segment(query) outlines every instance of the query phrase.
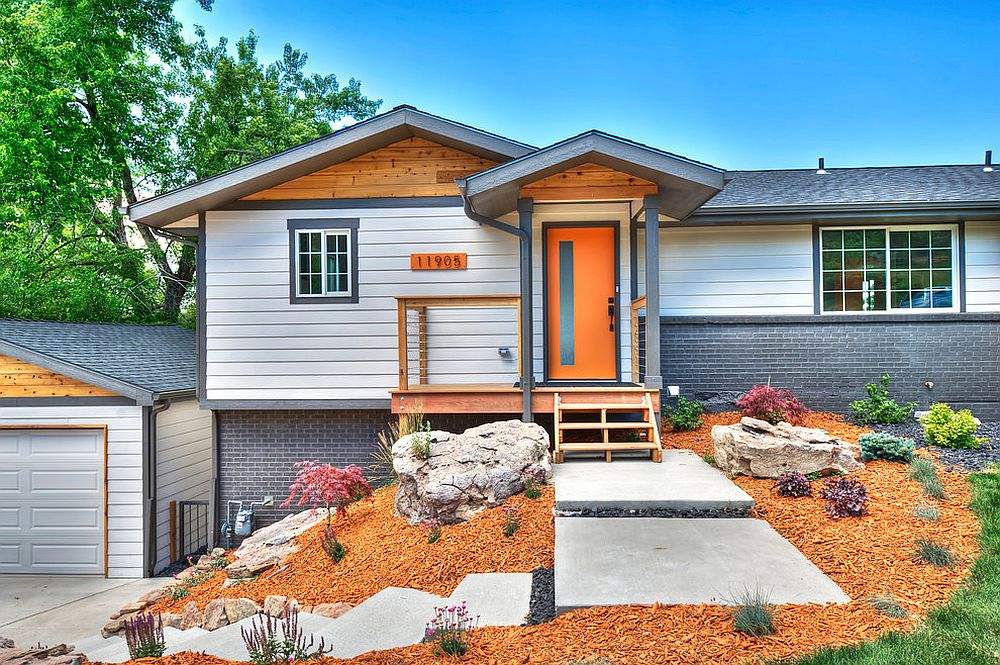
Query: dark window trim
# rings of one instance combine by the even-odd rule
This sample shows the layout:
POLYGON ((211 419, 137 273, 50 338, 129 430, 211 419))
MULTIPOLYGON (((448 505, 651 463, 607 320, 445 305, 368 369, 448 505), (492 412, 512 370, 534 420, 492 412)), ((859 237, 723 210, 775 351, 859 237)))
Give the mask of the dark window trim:
POLYGON ((602 380, 572 379, 558 380, 549 378, 548 296, 547 228, 581 228, 610 227, 614 229, 615 295, 616 299, 615 326, 616 330, 614 339, 615 345, 615 383, 620 383, 622 374, 621 315, 622 304, 621 300, 620 275, 621 260, 620 253, 620 221, 546 221, 541 223, 542 237, 542 308, 543 382, 555 385, 565 385, 575 383, 589 384, 602 380))
POLYGON ((883 221, 848 223, 832 220, 827 222, 812 223, 813 287, 813 315, 822 317, 845 316, 852 318, 865 318, 878 315, 891 317, 912 316, 928 317, 933 310, 912 310, 904 312, 897 310, 879 310, 846 314, 834 312, 824 314, 821 307, 822 289, 822 275, 820 239, 821 230, 825 228, 844 228, 848 227, 865 228, 883 228, 890 229, 901 226, 955 226, 957 236, 954 250, 958 255, 957 269, 958 273, 957 286, 959 306, 955 311, 945 312, 938 310, 940 314, 952 314, 967 312, 966 293, 966 236, 965 221, 942 222, 938 221, 912 221, 900 220, 894 223, 883 221))
POLYGON ((343 303, 358 303, 358 242, 359 218, 317 218, 315 219, 288 219, 287 224, 289 235, 289 303, 294 304, 320 304, 343 303), (302 296, 298 295, 297 288, 298 277, 296 269, 296 235, 299 230, 340 230, 346 229, 350 230, 351 293, 346 295, 302 296))

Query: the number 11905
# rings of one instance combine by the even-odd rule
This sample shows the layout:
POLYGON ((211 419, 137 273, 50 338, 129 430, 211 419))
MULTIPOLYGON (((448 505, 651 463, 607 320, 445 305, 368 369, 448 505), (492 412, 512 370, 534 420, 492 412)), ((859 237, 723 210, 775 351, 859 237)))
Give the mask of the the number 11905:
POLYGON ((464 253, 431 253, 427 254, 411 254, 410 258, 411 270, 452 270, 456 269, 461 270, 467 268, 467 255, 464 253))

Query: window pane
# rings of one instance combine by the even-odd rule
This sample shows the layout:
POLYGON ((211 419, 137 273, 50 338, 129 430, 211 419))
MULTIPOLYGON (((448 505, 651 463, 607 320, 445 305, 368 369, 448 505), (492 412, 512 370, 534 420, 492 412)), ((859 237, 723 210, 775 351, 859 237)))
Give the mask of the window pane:
POLYGON ((842 231, 836 230, 824 230, 822 233, 822 246, 824 250, 839 249, 842 247, 842 231))
POLYGON ((823 275, 823 287, 824 291, 843 290, 843 284, 842 273, 838 271, 839 272, 825 272, 823 275))
POLYGON ((908 306, 915 309, 930 308, 931 306, 931 298, 930 289, 921 291, 911 290, 908 306))
POLYGON ((864 252, 860 251, 844 251, 844 266, 845 270, 856 270, 864 268, 864 252))
POLYGON ((937 230, 931 232, 931 245, 935 248, 951 248, 952 235, 951 231, 947 230, 937 230))
POLYGON ((299 294, 311 294, 310 285, 310 280, 308 276, 300 276, 299 281, 299 294))
POLYGON ((953 306, 953 293, 951 289, 934 290, 933 307, 938 308, 949 308, 953 306))
POLYGON ((884 269, 885 267, 886 255, 884 250, 879 250, 877 251, 867 251, 865 255, 866 268, 870 269, 884 269))
POLYGON ((905 250, 892 250, 890 253, 890 266, 893 270, 902 269, 907 269, 909 266, 909 252, 905 250))
POLYGON ((877 229, 873 230, 865 230, 865 245, 867 249, 885 248, 885 229, 877 229))
POLYGON ((923 250, 913 249, 910 254, 910 262, 911 268, 918 269, 925 269, 930 267, 930 250, 923 250))
POLYGON ((951 268, 951 253, 950 249, 945 250, 939 249, 931 251, 931 260, 933 268, 951 268))
POLYGON ((302 252, 306 252, 309 248, 309 234, 298 234, 299 250, 302 252))
POLYGON ((864 277, 864 271, 844 271, 844 285, 846 290, 861 290, 864 277))
POLYGON ((886 293, 883 289, 879 291, 875 291, 873 295, 873 305, 872 309, 879 311, 883 311, 887 309, 886 304, 886 293))
POLYGON ((910 286, 911 290, 922 289, 926 288, 930 286, 930 270, 912 270, 910 274, 910 286))
POLYGON ((311 293, 318 294, 322 292, 322 275, 313 275, 311 278, 311 293))
POLYGON ((952 274, 951 270, 932 270, 932 287, 952 287, 952 274))
POLYGON ((905 271, 891 271, 891 287, 893 291, 900 290, 908 290, 909 286, 909 273, 905 271))
POLYGON ((913 248, 926 248, 930 247, 930 231, 910 231, 910 246, 913 248))
POLYGON ((311 254, 309 262, 309 272, 314 273, 321 273, 322 269, 321 258, 320 254, 311 254))
POLYGON ((842 268, 842 253, 838 250, 833 252, 829 251, 823 251, 823 270, 829 270, 833 269, 838 270, 842 268))
POLYGON ((845 311, 863 311, 863 303, 862 294, 859 292, 845 292, 845 311))
POLYGON ((836 293, 825 293, 823 301, 824 305, 823 306, 824 311, 843 311, 842 300, 842 294, 838 292, 836 293))
POLYGON ((844 245, 845 249, 863 249, 864 245, 864 231, 860 230, 848 230, 844 232, 844 245))
POLYGON ((348 288, 348 277, 346 273, 339 276, 339 290, 346 293, 349 289, 348 288))
POLYGON ((890 232, 890 247, 895 249, 898 248, 906 248, 910 245, 908 240, 909 234, 905 231, 901 231, 899 232, 890 232))
POLYGON ((886 274, 884 271, 874 272, 870 271, 866 273, 866 277, 870 282, 870 288, 881 290, 886 289, 886 274))

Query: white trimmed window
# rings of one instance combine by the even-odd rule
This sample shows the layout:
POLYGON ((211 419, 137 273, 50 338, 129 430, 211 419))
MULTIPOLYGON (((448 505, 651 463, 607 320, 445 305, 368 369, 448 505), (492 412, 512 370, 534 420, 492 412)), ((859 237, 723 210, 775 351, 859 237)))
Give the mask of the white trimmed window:
POLYGON ((879 312, 956 311, 958 307, 958 231, 955 225, 932 226, 913 226, 820 228, 821 306, 823 313, 879 312))
POLYGON ((288 225, 290 236, 290 294, 292 303, 330 303, 357 302, 358 276, 357 262, 358 240, 358 219, 328 219, 324 220, 289 220, 288 225))

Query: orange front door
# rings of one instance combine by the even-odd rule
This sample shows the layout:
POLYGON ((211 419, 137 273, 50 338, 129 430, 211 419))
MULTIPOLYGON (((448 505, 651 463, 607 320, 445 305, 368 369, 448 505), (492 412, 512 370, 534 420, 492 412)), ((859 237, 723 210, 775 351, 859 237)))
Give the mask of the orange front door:
POLYGON ((552 226, 545 229, 545 242, 547 281, 546 314, 547 336, 547 378, 555 380, 577 379, 586 380, 616 380, 616 288, 615 247, 616 229, 612 226, 552 226))

